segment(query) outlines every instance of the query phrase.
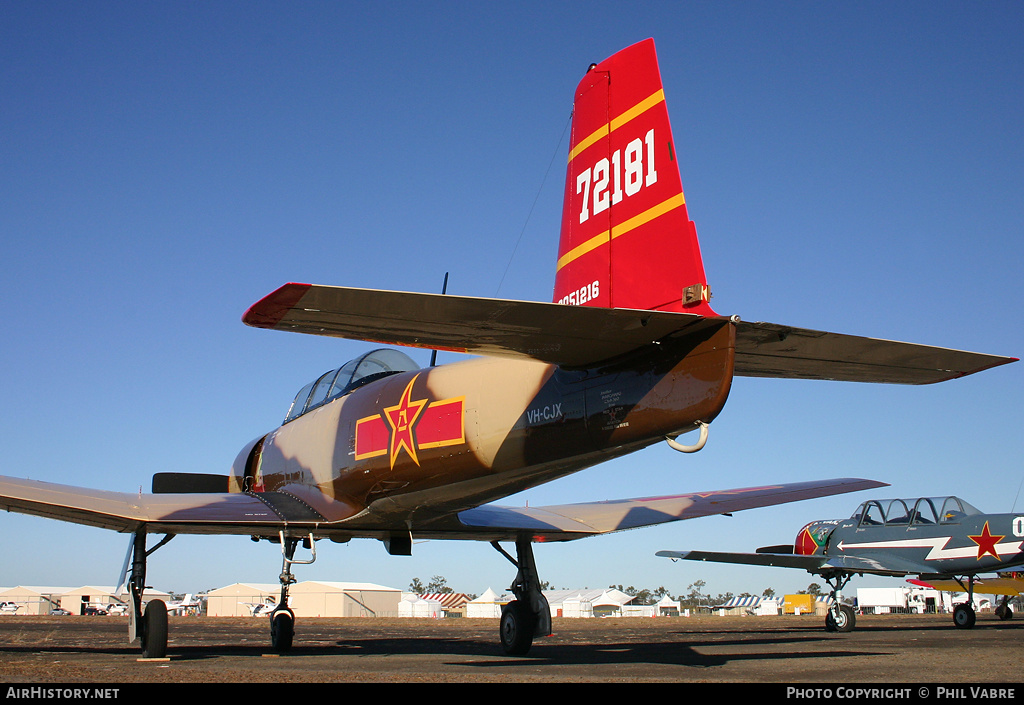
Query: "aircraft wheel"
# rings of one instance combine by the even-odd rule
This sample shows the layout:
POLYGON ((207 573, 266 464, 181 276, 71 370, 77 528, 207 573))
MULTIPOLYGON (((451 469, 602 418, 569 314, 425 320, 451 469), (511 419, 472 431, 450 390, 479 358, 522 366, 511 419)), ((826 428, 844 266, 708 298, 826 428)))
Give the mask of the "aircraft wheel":
POLYGON ((1002 620, 1010 620, 1013 616, 1013 612, 1011 608, 1007 605, 1001 605, 996 608, 995 612, 998 617, 1002 620))
POLYGON ((168 635, 168 619, 166 605, 162 600, 152 600, 146 606, 143 617, 142 652, 143 658, 165 658, 168 635))
POLYGON ((500 623, 500 637, 503 648, 508 655, 525 655, 531 649, 536 618, 525 605, 518 600, 514 600, 503 607, 500 623))
POLYGON ((294 617, 289 611, 281 610, 271 615, 271 644, 274 651, 280 653, 288 652, 292 647, 294 632, 294 617))
POLYGON ((840 605, 836 611, 830 610, 826 613, 825 626, 827 632, 847 632, 852 631, 855 625, 855 614, 852 608, 846 605, 840 605))
POLYGON ((826 613, 825 620, 825 630, 828 632, 833 632, 837 630, 836 623, 831 610, 826 613))
POLYGON ((968 604, 960 604, 955 607, 954 612, 954 623, 957 628, 969 629, 974 627, 976 620, 976 615, 972 606, 968 604))
POLYGON ((840 605, 838 611, 833 618, 835 623, 836 631, 843 632, 848 632, 853 630, 855 625, 855 614, 852 608, 847 605, 840 605))

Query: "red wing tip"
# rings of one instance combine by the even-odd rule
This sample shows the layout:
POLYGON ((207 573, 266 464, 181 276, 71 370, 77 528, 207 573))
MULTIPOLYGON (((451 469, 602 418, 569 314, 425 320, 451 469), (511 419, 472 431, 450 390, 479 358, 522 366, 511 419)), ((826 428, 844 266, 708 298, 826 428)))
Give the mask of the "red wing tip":
POLYGON ((261 299, 250 307, 245 313, 242 318, 243 323, 250 326, 264 328, 274 328, 292 308, 294 308, 310 288, 311 284, 295 283, 287 283, 261 299))

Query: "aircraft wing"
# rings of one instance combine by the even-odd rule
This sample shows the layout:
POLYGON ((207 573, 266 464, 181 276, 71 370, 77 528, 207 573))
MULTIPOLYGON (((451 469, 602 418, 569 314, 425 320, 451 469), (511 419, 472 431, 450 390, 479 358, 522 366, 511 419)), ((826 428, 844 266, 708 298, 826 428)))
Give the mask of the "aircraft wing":
POLYGON ((886 486, 888 483, 852 478, 828 480, 686 494, 671 496, 524 508, 488 505, 460 512, 458 517, 464 532, 508 538, 527 531, 535 540, 562 541, 677 521, 756 508, 886 486))
POLYGON ((746 553, 716 552, 694 550, 688 551, 678 551, 662 550, 655 554, 660 557, 665 557, 675 560, 687 560, 775 567, 797 568, 813 572, 820 570, 826 563, 822 556, 812 556, 793 554, 746 553))
POLYGON ((665 551, 656 552, 657 556, 678 560, 688 560, 802 569, 814 574, 821 574, 838 571, 889 576, 900 576, 929 570, 924 566, 903 560, 895 556, 889 557, 883 562, 874 559, 857 556, 843 555, 834 556, 766 553, 739 553, 700 551, 665 551))
MULTIPOLYGON (((256 327, 474 354, 529 359, 571 367, 588 367, 650 344, 728 320, 685 313, 557 304, 289 283, 252 305, 242 318, 246 324, 256 327)), ((737 322, 736 375, 911 384, 926 384, 956 378, 1016 360, 1012 358, 761 323, 737 322)))
POLYGON ((339 521, 357 513, 354 508, 305 488, 288 486, 295 491, 252 494, 222 492, 217 493, 157 494, 116 492, 0 476, 0 509, 123 532, 133 532, 145 524, 149 533, 224 534, 246 535, 278 531, 292 524, 304 529, 329 521, 339 521), (307 499, 317 500, 316 509, 309 505, 307 499))
POLYGON ((842 479, 661 497, 525 508, 485 505, 450 515, 407 524, 412 512, 389 516, 351 506, 327 496, 310 486, 289 485, 276 492, 159 494, 115 492, 0 476, 0 509, 124 532, 134 532, 144 525, 149 533, 255 535, 273 535, 283 529, 313 533, 318 536, 384 538, 393 532, 411 529, 414 537, 477 540, 511 540, 526 532, 538 540, 569 540, 645 526, 880 487, 887 483, 857 479, 842 479))

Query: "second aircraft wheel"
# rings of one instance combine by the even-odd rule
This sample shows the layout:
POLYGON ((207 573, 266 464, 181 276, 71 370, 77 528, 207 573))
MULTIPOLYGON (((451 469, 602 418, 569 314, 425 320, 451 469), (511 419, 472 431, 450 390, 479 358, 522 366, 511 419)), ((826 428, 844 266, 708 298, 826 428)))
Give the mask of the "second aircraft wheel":
POLYGON ((955 626, 958 628, 969 629, 975 625, 976 619, 975 611, 971 605, 965 603, 956 606, 953 613, 955 626))
POLYGON ((830 611, 827 620, 831 620, 832 628, 828 631, 848 632, 853 630, 855 625, 855 613, 851 607, 847 605, 840 605, 836 611, 830 611))

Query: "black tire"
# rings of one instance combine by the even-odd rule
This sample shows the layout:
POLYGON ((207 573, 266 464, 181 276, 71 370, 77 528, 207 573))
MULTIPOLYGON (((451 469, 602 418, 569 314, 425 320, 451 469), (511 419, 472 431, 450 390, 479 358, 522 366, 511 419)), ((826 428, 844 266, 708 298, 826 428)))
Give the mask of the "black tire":
POLYGON ((152 600, 146 606, 143 617, 142 650, 143 658, 164 658, 166 655, 168 635, 168 617, 165 603, 160 600, 152 600))
POLYGON ((837 631, 837 626, 831 610, 826 612, 825 621, 825 630, 828 632, 833 632, 837 631))
POLYGON ((536 617, 525 605, 516 599, 503 607, 500 623, 500 636, 503 649, 507 655, 521 656, 528 653, 532 645, 536 622, 536 617))
POLYGON ((999 618, 1001 620, 1010 620, 1013 616, 1013 612, 1009 605, 1001 605, 996 608, 995 613, 999 618))
POLYGON ((975 625, 976 619, 976 614, 972 606, 965 603, 956 606, 953 614, 955 627, 963 629, 970 629, 975 625))
POLYGON ((271 614, 271 644, 274 651, 278 653, 283 653, 289 651, 292 646, 294 634, 294 617, 289 611, 281 610, 271 614))
POLYGON ((854 611, 849 605, 840 605, 837 612, 833 617, 833 623, 835 627, 835 631, 842 632, 849 632, 854 629, 856 620, 854 611))

